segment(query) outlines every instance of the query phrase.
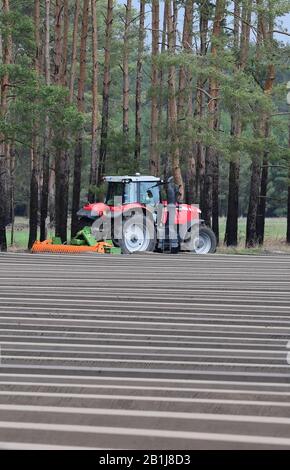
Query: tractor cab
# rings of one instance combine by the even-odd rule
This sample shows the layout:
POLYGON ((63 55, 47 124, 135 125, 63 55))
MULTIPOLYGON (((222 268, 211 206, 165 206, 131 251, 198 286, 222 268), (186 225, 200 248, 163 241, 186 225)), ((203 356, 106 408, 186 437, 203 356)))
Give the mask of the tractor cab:
POLYGON ((107 190, 105 200, 105 204, 110 207, 118 205, 124 205, 136 203, 143 205, 156 206, 161 203, 160 178, 149 176, 144 176, 137 175, 133 176, 111 176, 104 178, 107 185, 107 190))

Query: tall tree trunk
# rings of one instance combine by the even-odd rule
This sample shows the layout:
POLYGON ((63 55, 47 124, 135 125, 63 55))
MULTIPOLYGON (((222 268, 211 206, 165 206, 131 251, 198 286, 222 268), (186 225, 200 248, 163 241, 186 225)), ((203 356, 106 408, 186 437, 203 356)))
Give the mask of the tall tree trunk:
POLYGON ((79 26, 80 4, 80 0, 76 0, 75 2, 74 23, 73 33, 72 46, 72 52, 71 67, 69 91, 69 99, 70 103, 73 103, 74 92, 75 80, 77 62, 78 42, 78 30, 79 26))
MULTIPOLYGON (((176 48, 177 40, 178 22, 178 0, 172 0, 173 6, 172 4, 173 10, 173 14, 172 18, 173 22, 173 40, 176 48)), ((192 3, 194 2, 191 0, 191 4, 192 3)))
MULTIPOLYGON (((37 239, 38 221, 39 197, 39 149, 38 128, 38 123, 34 122, 33 134, 31 152, 31 169, 30 192, 30 203, 29 226, 29 234, 28 249, 31 249, 34 243, 37 239)), ((40 73, 40 0, 34 0, 34 17, 35 39, 35 47, 36 45, 34 64, 37 76, 39 77, 40 73)))
MULTIPOLYGON (((67 242, 67 229, 68 207, 69 185, 69 153, 65 150, 59 147, 56 151, 55 174, 55 235, 61 238, 62 242, 67 242)), ((61 55, 59 67, 60 67, 59 78, 59 85, 63 87, 67 87, 67 72, 68 50, 69 17, 69 7, 68 0, 63 0, 63 37, 60 51, 61 55)))
MULTIPOLYGON (((72 210, 72 214, 71 233, 73 237, 78 229, 78 220, 77 213, 80 203, 81 181, 81 177, 83 153, 83 131, 80 131, 76 144, 74 159, 74 174, 73 187, 72 210)), ((82 32, 81 35, 80 58, 80 72, 78 90, 78 111, 84 114, 85 108, 84 97, 87 65, 87 48, 86 50, 87 42, 88 28, 89 6, 89 0, 84 0, 83 7, 82 32)))
MULTIPOLYGON (((288 192, 287 211, 287 227, 286 240, 287 244, 290 244, 290 160, 288 163, 288 192)), ((289 120, 288 133, 288 146, 290 150, 290 122, 289 120)))
MULTIPOLYGON (((255 247, 258 243, 263 244, 266 206, 267 183, 268 175, 268 157, 267 152, 259 152, 252 158, 252 170, 250 192, 248 213, 247 218, 246 247, 255 247), (263 160, 265 164, 264 172, 262 174, 262 164, 263 160)), ((260 60, 260 50, 262 44, 271 43, 273 39, 273 25, 271 16, 271 12, 269 16, 269 23, 266 22, 266 15, 262 8, 258 11, 257 46, 256 60, 260 60)), ((258 138, 264 141, 269 134, 269 115, 264 110, 259 118, 259 122, 255 124, 255 130, 258 138)), ((264 87, 264 92, 267 96, 271 95, 275 79, 275 67, 271 62, 268 66, 266 81, 264 87)), ((257 6, 262 6, 262 0, 257 0, 257 6)))
MULTIPOLYGON (((0 146, 0 251, 7 251, 7 247, 6 228, 8 221, 8 203, 7 205, 8 197, 8 174, 7 161, 5 153, 5 146, 4 137, 1 132, 0 137, 1 141, 0 146)), ((5 108, 4 106, 6 106, 5 101, 6 98, 3 99, 3 94, 5 95, 4 87, 5 85, 4 76, 1 81, 1 115, 4 116, 5 108)))
POLYGON ((96 0, 91 0, 92 24, 92 57, 93 63, 92 86, 92 133, 91 156, 90 179, 90 186, 89 190, 88 197, 89 202, 94 202, 96 199, 97 175, 98 161, 97 134, 98 134, 98 37, 97 14, 97 9, 96 0))
POLYGON ((213 169, 212 188, 212 230, 214 231, 217 241, 218 244, 219 242, 219 158, 217 152, 215 151, 213 155, 212 161, 213 165, 212 167, 213 169))
POLYGON ((12 143, 10 149, 10 210, 11 228, 11 232, 10 241, 11 245, 14 245, 15 223, 15 169, 16 155, 14 143, 12 143))
MULTIPOLYGON (((205 145, 198 139, 194 144, 194 157, 196 161, 196 193, 202 212, 204 207, 204 200, 205 160, 205 145)), ((199 11, 199 15, 200 19, 199 23, 200 55, 201 58, 205 57, 207 53, 208 31, 208 26, 210 14, 210 9, 209 0, 206 0, 200 4, 199 11)), ((202 77, 198 77, 197 82, 197 86, 194 115, 196 119, 203 119, 205 112, 205 96, 203 90, 205 88, 207 80, 202 77)))
POLYGON ((33 141, 30 155, 31 161, 31 167, 30 190, 30 196, 29 227, 29 236, 28 249, 31 249, 34 243, 37 239, 38 219, 38 173, 39 169, 38 154, 38 150, 36 140, 34 137, 33 141))
POLYGON ((128 158, 129 150, 129 103, 130 91, 129 68, 129 55, 130 51, 129 44, 129 35, 131 22, 132 8, 132 0, 127 0, 127 4, 125 6, 126 10, 125 19, 124 33, 123 56, 123 134, 124 156, 128 158))
POLYGON ((150 150, 150 160, 149 164, 150 174, 154 176, 158 176, 160 172, 160 157, 158 147, 158 116, 159 112, 158 105, 159 79, 159 75, 157 61, 159 54, 159 0, 152 0, 152 58, 151 81, 151 115, 150 150))
MULTIPOLYGON (((169 96, 168 101, 169 126, 170 148, 172 170, 175 183, 178 187, 179 193, 179 200, 183 202, 184 196, 184 186, 180 164, 180 153, 178 132, 177 125, 177 114, 176 91, 176 72, 175 65, 169 65, 168 84, 168 92, 169 96)), ((167 17, 168 43, 168 50, 171 55, 175 55, 174 30, 174 25, 173 20, 171 0, 165 0, 168 2, 167 17)))
MULTIPOLYGON (((265 222, 267 199, 268 176, 269 170, 269 161, 268 163, 269 153, 267 149, 264 152, 262 170, 261 178, 260 197, 258 206, 256 227, 257 233, 257 240, 259 245, 263 245, 264 241, 265 227, 265 222)), ((275 78, 276 78, 275 67, 273 63, 270 63, 268 66, 267 75, 264 90, 265 95, 271 96, 273 89, 275 78)), ((264 41, 268 43, 269 47, 273 45, 273 35, 274 23, 272 11, 268 11, 269 19, 268 23, 262 29, 264 36, 264 41)), ((265 116, 265 132, 264 136, 266 140, 270 135, 270 123, 269 116, 265 116)), ((263 22, 266 23, 266 18, 263 22)))
MULTIPOLYGON (((185 66, 181 65, 179 72, 179 88, 177 109, 178 119, 179 123, 185 123, 189 137, 183 147, 183 151, 182 160, 186 162, 186 166, 187 170, 186 175, 186 187, 187 185, 186 196, 187 202, 191 204, 196 202, 195 188, 196 170, 196 163, 193 145, 191 143, 193 136, 193 127, 191 123, 193 112, 193 108, 192 101, 193 97, 192 90, 192 72, 185 66)), ((193 24, 193 4, 192 0, 187 0, 185 4, 182 44, 183 50, 189 54, 192 54, 193 24)), ((181 136, 184 131, 181 129, 181 136)))
MULTIPOLYGON (((45 126, 44 145, 42 163, 42 182, 41 197, 40 220, 40 240, 43 241, 47 238, 46 228, 46 222, 48 214, 49 185, 49 165, 50 161, 49 144, 50 135, 49 120, 48 115, 46 118, 45 126)), ((45 30, 44 53, 45 82, 48 87, 51 83, 51 79, 50 74, 51 74, 50 59, 50 0, 45 0, 45 30)))
MULTIPOLYGON (((225 244, 228 246, 237 246, 238 242, 238 227, 239 205, 239 182, 240 172, 239 155, 236 154, 233 159, 230 163, 229 168, 229 182, 228 203, 227 220, 226 224, 225 239, 225 244)), ((231 134, 237 137, 240 132, 240 127, 235 116, 232 117, 231 134)))
POLYGON ((61 64, 60 77, 60 81, 62 86, 67 86, 67 78, 68 50, 68 39, 70 22, 69 11, 69 0, 63 0, 63 31, 62 54, 61 64))
POLYGON ((111 48, 113 18, 113 14, 114 0, 108 0, 106 21, 105 44, 104 74, 103 83, 103 93, 102 116, 101 136, 100 151, 100 156, 98 172, 98 184, 101 184, 102 182, 105 171, 107 152, 108 124, 109 124, 109 96, 111 79, 110 74, 111 48))
MULTIPOLYGON (((165 92, 166 88, 166 66, 161 64, 159 70, 159 88, 158 111, 158 128, 160 131, 160 137, 163 141, 167 142, 168 134, 168 100, 165 92), (163 118, 165 113, 165 119, 163 118)), ((168 3, 164 1, 163 22, 162 31, 161 50, 161 54, 165 55, 165 53, 168 48, 167 39, 167 13, 168 3)), ((160 167, 160 176, 162 175, 165 180, 170 176, 170 172, 169 157, 166 148, 161 151, 160 160, 161 160, 160 167)))
MULTIPOLYGON (((6 142, 6 136, 0 131, 0 251, 7 251, 6 227, 8 222, 8 215, 9 211, 8 202, 8 188, 9 170, 8 166, 9 158, 9 147, 6 142)), ((8 98, 9 74, 5 73, 1 78, 1 101, 0 114, 3 119, 5 117, 8 110, 8 98)), ((12 61, 12 37, 10 32, 8 29, 8 33, 2 38, 3 64, 8 66, 12 61)), ((6 17, 10 12, 10 4, 9 0, 3 0, 2 5, 3 9, 3 13, 6 17)))
POLYGON ((58 86, 61 82, 61 75, 62 53, 62 42, 63 38, 62 33, 63 15, 63 11, 62 0, 55 0, 55 22, 54 27, 55 31, 54 32, 55 36, 54 57, 54 83, 58 86))
POLYGON ((71 67, 70 75, 69 88, 69 103, 72 104, 74 100, 74 94, 76 75, 76 71, 78 59, 78 48, 79 28, 80 6, 80 0, 75 0, 74 21, 73 31, 72 44, 71 67))
MULTIPOLYGON (((239 160, 240 158, 238 152, 235 152, 235 155, 233 155, 229 165, 229 180, 228 203, 227 220, 226 224, 225 239, 224 241, 227 246, 237 246, 238 242, 238 219, 239 197, 239 179, 240 169, 239 160)), ((236 55, 241 53, 240 48, 240 37, 241 15, 241 4, 240 0, 234 0, 234 47, 236 55)), ((231 135, 234 137, 239 137, 241 132, 240 120, 237 114, 240 111, 236 108, 234 112, 231 116, 231 135)), ((235 65, 235 72, 239 72, 239 66, 235 65)))
MULTIPOLYGON (((256 227, 257 217, 259 198, 261 178, 261 169, 262 157, 260 152, 257 152, 257 154, 253 156, 252 161, 251 175, 250 192, 248 211, 247 218, 246 241, 246 247, 249 248, 255 247, 257 244, 257 234, 256 227)), ((264 133, 263 121, 257 125, 255 133, 256 137, 261 139, 264 133)))
MULTIPOLYGON (((225 237, 225 243, 229 246, 237 246, 238 242, 238 228, 239 206, 239 188, 240 166, 240 157, 239 152, 236 152, 231 161, 229 167, 229 181, 228 204, 228 208, 225 237)), ((235 0, 235 13, 234 44, 236 51, 239 51, 239 57, 235 72, 244 71, 248 59, 250 35, 250 30, 252 11, 252 0, 242 0, 242 24, 240 29, 240 0, 235 0)), ((234 138, 239 139, 242 133, 242 127, 239 107, 231 117, 231 133, 234 138)))
MULTIPOLYGON (((269 163, 268 161, 269 153, 266 149, 264 152, 263 159, 261 177, 260 194, 257 213, 256 227, 257 235, 257 240, 258 244, 262 246, 264 242, 265 224, 266 207, 267 189, 268 183, 269 163)), ((268 118, 265 124, 265 131, 264 136, 266 140, 270 136, 270 124, 268 118)))
MULTIPOLYGON (((261 151, 257 151, 252 158, 250 191, 247 217, 246 238, 246 247, 251 248, 257 246, 257 217, 259 200, 259 196, 261 180, 261 167, 263 156, 261 151)), ((261 10, 258 14, 258 20, 256 52, 256 60, 260 60, 260 52, 263 39, 264 22, 261 10)), ((264 115, 258 118, 254 125, 254 134, 257 139, 262 139, 265 130, 264 123, 264 115)))
MULTIPOLYGON (((53 56, 54 60, 53 67, 53 81, 55 85, 61 85, 61 73, 62 51, 62 35, 63 13, 62 0, 55 0, 54 21, 54 52, 53 56)), ((58 159, 59 155, 59 150, 57 150, 55 155, 51 158, 50 164, 49 187, 49 211, 50 223, 51 227, 56 225, 56 209, 55 205, 56 199, 56 163, 58 159)))
POLYGON ((140 168, 141 154, 141 133, 142 113, 141 115, 142 107, 142 91, 143 69, 144 39, 145 41, 145 0, 140 0, 140 20, 139 27, 138 50, 137 63, 136 86, 135 115, 135 167, 138 172, 140 168))
MULTIPOLYGON (((216 149, 212 146, 208 146, 206 152, 205 183, 204 187, 205 191, 204 204, 204 218, 207 224, 210 224, 212 217, 212 228, 219 242, 219 161, 216 149)), ((219 126, 219 106, 218 102, 219 88, 219 84, 215 76, 209 78, 209 94, 210 96, 208 104, 209 118, 209 129, 215 132, 218 132, 219 126)), ((220 49, 218 43, 220 39, 222 31, 222 23, 225 13, 225 0, 217 0, 216 4, 212 35, 211 55, 214 62, 220 49)))

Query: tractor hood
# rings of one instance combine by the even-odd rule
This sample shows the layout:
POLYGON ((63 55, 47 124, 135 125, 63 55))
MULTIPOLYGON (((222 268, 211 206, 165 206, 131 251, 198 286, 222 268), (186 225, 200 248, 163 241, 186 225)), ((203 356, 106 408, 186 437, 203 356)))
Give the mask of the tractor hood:
POLYGON ((98 203, 94 203, 85 205, 77 214, 80 217, 85 217, 95 219, 96 217, 100 217, 106 212, 110 211, 110 207, 105 204, 100 202, 98 203))
POLYGON ((88 204, 78 211, 77 215, 81 218, 85 217, 86 218, 94 220, 99 217, 105 216, 109 216, 115 218, 120 216, 130 210, 138 208, 138 209, 146 207, 139 203, 135 203, 125 204, 118 206, 110 206, 103 203, 94 203, 92 204, 88 204))

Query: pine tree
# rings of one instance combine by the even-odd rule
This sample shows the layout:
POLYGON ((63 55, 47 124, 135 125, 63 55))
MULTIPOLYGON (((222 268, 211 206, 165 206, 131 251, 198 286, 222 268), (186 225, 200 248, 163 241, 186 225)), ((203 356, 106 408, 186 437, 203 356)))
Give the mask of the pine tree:
MULTIPOLYGON (((205 179, 204 192, 205 190, 204 203, 204 218, 207 224, 211 224, 218 242, 219 240, 219 158, 215 147, 211 145, 207 147, 206 152, 205 179)), ((209 118, 209 128, 211 131, 218 132, 220 120, 219 119, 219 107, 218 98, 220 85, 214 73, 209 79, 209 88, 208 92, 209 96, 208 106, 209 118)), ((222 24, 224 19, 226 3, 225 0, 216 0, 215 12, 211 42, 211 56, 214 64, 220 51, 220 44, 222 32, 222 24)))
POLYGON ((128 157, 129 145, 129 107, 130 91, 129 68, 129 59, 130 49, 129 44, 130 36, 129 38, 130 29, 132 18, 132 0, 127 0, 126 7, 125 5, 126 11, 125 17, 124 32, 123 60, 123 65, 122 69, 123 73, 123 138, 124 158, 128 157))
POLYGON ((140 18, 139 27, 138 50, 137 62, 136 85, 135 113, 135 161, 136 169, 139 170, 140 168, 141 152, 141 136, 142 112, 141 114, 142 106, 142 90, 143 68, 144 41, 145 35, 145 0, 140 0, 140 10, 139 14, 140 18))
MULTIPOLYGON (((34 243, 37 239, 38 223, 39 195, 39 150, 38 127, 38 122, 34 119, 31 150, 31 168, 30 191, 30 203, 29 226, 29 234, 28 249, 31 249, 34 243)), ((37 76, 40 77, 40 48, 41 50, 40 41, 40 0, 34 0, 34 17, 35 39, 35 52, 34 65, 37 76)))
POLYGON ((107 143, 108 135, 109 113, 110 86, 111 82, 111 73, 110 69, 111 55, 112 29, 113 23, 113 10, 114 4, 113 0, 108 0, 107 7, 106 23, 105 40, 105 55, 104 64, 103 87, 102 121, 101 130, 101 135, 100 152, 98 172, 98 184, 100 185, 102 181, 104 175, 107 156, 107 143))
MULTIPOLYGON (((60 145, 58 145, 56 150, 55 169, 55 235, 61 238, 62 242, 67 242, 67 227, 68 207, 69 185, 69 153, 60 145)), ((59 57, 58 58, 59 63, 58 64, 59 69, 57 70, 58 74, 57 82, 60 87, 67 87, 67 72, 68 50, 69 18, 68 0, 63 0, 63 33, 59 33, 59 39, 61 34, 62 38, 58 50, 59 57)))
MULTIPOLYGON (((78 232, 78 219, 77 214, 80 203, 81 181, 83 150, 83 129, 79 133, 76 144, 74 159, 73 197, 72 198, 72 212, 71 233, 73 237, 78 232)), ((84 94, 85 90, 85 84, 87 68, 87 42, 88 30, 89 8, 89 0, 84 0, 83 5, 82 31, 81 34, 80 59, 80 71, 78 87, 78 97, 77 99, 78 111, 83 114, 85 110, 84 94)))
POLYGON ((159 76, 157 60, 159 55, 159 0, 152 0, 152 49, 151 82, 151 108, 150 153, 149 170, 151 175, 158 176, 160 172, 160 157, 158 147, 158 117, 159 113, 158 104, 159 76))
MULTIPOLYGON (((257 233, 257 240, 259 245, 263 245, 264 241, 266 208, 269 165, 268 159, 269 157, 269 152, 267 148, 263 155, 262 171, 261 178, 260 196, 257 213, 256 229, 257 233)), ((273 7, 272 0, 268 1, 269 10, 264 21, 263 34, 263 39, 270 53, 273 48, 273 40, 274 20, 272 10, 273 7)), ((275 65, 271 60, 267 68, 265 85, 263 87, 264 92, 269 98, 272 93, 276 76, 275 65)), ((264 139, 269 139, 271 131, 270 126, 270 116, 266 115, 265 118, 265 122, 264 139)))
MULTIPOLYGON (((258 230, 259 229, 261 244, 264 235, 265 201, 260 205, 260 193, 262 178, 262 167, 263 159, 267 167, 267 153, 260 149, 253 155, 252 160, 251 179, 249 201, 247 219, 246 242, 246 247, 250 248, 255 246, 259 243, 258 230), (261 221, 257 222, 259 214, 259 208, 261 212, 261 221)), ((272 20, 267 26, 265 9, 264 11, 262 0, 257 0, 258 12, 257 39, 257 46, 256 57, 257 63, 259 65, 263 49, 267 44, 269 30, 273 31, 272 20)), ((255 138, 259 141, 265 140, 269 134, 268 112, 262 109, 261 113, 256 119, 254 125, 255 138)), ((267 68, 265 84, 263 91, 267 97, 271 95, 275 78, 275 69, 273 63, 270 63, 267 68)), ((267 180, 267 170, 263 175, 262 191, 266 194, 267 180)), ((270 32, 271 37, 272 39, 272 32, 270 32)))
MULTIPOLYGON (((195 192, 196 186, 196 163, 194 151, 194 147, 191 143, 193 132, 192 124, 193 106, 192 79, 192 73, 189 68, 181 64, 179 71, 179 86, 177 108, 178 121, 181 123, 179 132, 182 139, 182 134, 190 135, 190 143, 187 138, 182 150, 182 159, 185 163, 186 169, 187 202, 192 203, 196 202, 196 196, 195 192)), ((183 51, 188 54, 192 54, 193 26, 193 4, 191 0, 187 0, 185 4, 182 43, 183 51)))
MULTIPOLYGON (((8 168, 9 156, 9 147, 4 133, 0 131, 0 251, 6 251, 7 249, 6 227, 8 222, 8 214, 9 210, 8 203, 8 186, 9 172, 8 168)), ((1 78, 1 100, 0 115, 1 119, 5 119, 8 109, 8 96, 9 78, 8 67, 12 60, 12 37, 10 29, 4 38, 0 38, 3 42, 2 49, 3 59, 3 63, 6 69, 1 78)), ((10 4, 9 0, 3 0, 2 4, 3 14, 7 17, 10 12, 10 4)))
MULTIPOLYGON (((200 207, 204 215, 204 205, 205 191, 204 187, 205 173, 205 146, 200 138, 194 141, 193 153, 193 157, 196 162, 196 189, 197 201, 199 201, 200 207)), ((199 5, 199 40, 200 44, 199 51, 199 59, 205 60, 208 50, 208 35, 210 11, 210 4, 208 0, 206 0, 199 5)), ((202 121, 205 114, 205 95, 204 91, 206 87, 207 77, 204 77, 201 70, 197 78, 194 115, 195 121, 202 121)), ((201 134, 202 128, 198 125, 198 133, 201 134)))
MULTIPOLYGON (((286 240, 287 244, 290 244, 290 160, 289 158, 288 167, 288 180, 287 184, 288 188, 287 209, 287 227, 286 240)), ((289 120, 288 135, 288 146, 290 150, 290 122, 289 120)))
POLYGON ((90 178, 90 185, 88 194, 88 198, 89 202, 94 202, 96 197, 97 178, 98 162, 98 150, 97 146, 98 124, 98 36, 97 13, 97 5, 96 0, 91 0, 92 24, 92 64, 93 68, 92 81, 92 134, 91 155, 90 178))
MULTIPOLYGON (((234 48, 238 56, 235 68, 235 73, 238 74, 244 72, 247 62, 249 51, 250 34, 252 10, 252 0, 236 0, 234 14, 234 48)), ((228 203, 227 221, 226 223, 225 242, 227 246, 237 246, 238 242, 238 228, 239 206, 239 189, 240 167, 240 157, 239 152, 235 152, 231 159, 229 167, 229 180, 228 203)), ((240 139, 242 132, 242 125, 239 105, 237 105, 231 117, 231 135, 236 139, 240 139)))
MULTIPOLYGON (((49 188, 49 179, 50 151, 49 147, 50 135, 49 119, 46 115, 45 121, 44 144, 43 148, 42 169, 42 180, 41 197, 40 220, 40 240, 43 241, 47 238, 46 223, 48 212, 49 188)), ((45 27, 44 50, 44 66, 45 84, 49 87, 51 83, 51 75, 50 52, 50 15, 51 1, 47 0, 45 2, 45 27)))
POLYGON ((77 63, 78 41, 79 16, 80 14, 80 0, 76 0, 75 3, 74 22, 73 31, 72 46, 71 69, 70 75, 69 96, 69 102, 73 104, 74 92, 75 82, 75 78, 77 63))
MULTIPOLYGON (((168 70, 168 106, 169 128, 171 163, 174 180, 179 192, 179 199, 181 202, 184 198, 184 185, 181 171, 180 160, 180 147, 177 123, 177 113, 176 90, 176 69, 174 64, 170 64, 168 70)), ((171 0, 168 0, 167 15, 168 45, 168 50, 171 57, 175 54, 175 38, 173 17, 171 0)))

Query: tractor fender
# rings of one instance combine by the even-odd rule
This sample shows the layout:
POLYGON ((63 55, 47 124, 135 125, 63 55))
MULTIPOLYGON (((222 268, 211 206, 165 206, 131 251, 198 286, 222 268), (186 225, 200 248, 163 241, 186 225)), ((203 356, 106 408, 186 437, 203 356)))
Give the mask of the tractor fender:
POLYGON ((184 224, 179 225, 178 227, 179 233, 179 238, 182 243, 187 237, 188 232, 198 231, 201 224, 201 221, 198 219, 194 220, 191 220, 184 224))

